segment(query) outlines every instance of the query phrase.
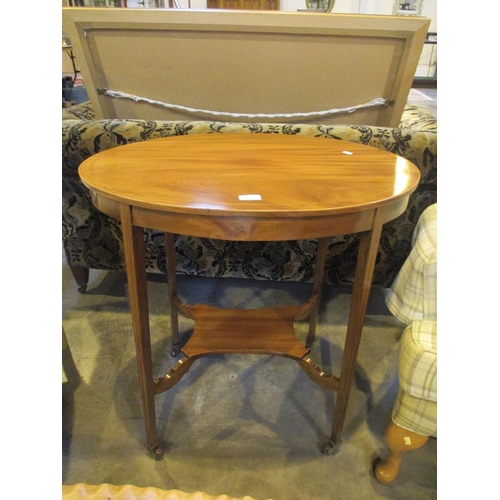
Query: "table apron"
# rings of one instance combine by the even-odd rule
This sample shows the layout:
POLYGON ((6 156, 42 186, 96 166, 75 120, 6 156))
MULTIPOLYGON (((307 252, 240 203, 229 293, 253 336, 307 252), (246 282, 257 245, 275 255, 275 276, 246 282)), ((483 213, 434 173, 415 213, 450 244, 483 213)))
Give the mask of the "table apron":
MULTIPOLYGON (((255 217, 217 216, 193 214, 183 214, 154 211, 137 207, 132 207, 132 217, 134 225, 171 233, 180 234, 198 237, 234 241, 284 241, 328 237, 361 232, 371 230, 377 209, 366 210, 361 212, 325 216, 276 218, 270 217, 255 217)), ((406 209, 408 198, 379 209, 382 213, 382 219, 386 222, 400 215, 406 209)))
POLYGON ((366 211, 356 214, 347 214, 334 216, 273 218, 269 217, 261 217, 255 218, 226 216, 222 217, 158 212, 135 207, 131 210, 134 225, 173 233, 205 238, 235 241, 283 241, 325 237, 368 230, 372 227, 375 210, 366 211))
MULTIPOLYGON (((132 225, 159 231, 205 238, 209 238, 233 241, 283 241, 330 237, 367 231, 371 231, 376 211, 384 223, 394 219, 404 212, 408 203, 408 195, 389 204, 356 212, 317 216, 271 217, 228 216, 206 215, 201 213, 187 214, 155 210, 131 205, 132 225)), ((110 216, 120 220, 120 202, 111 199, 92 191, 92 201, 95 207, 110 216)))

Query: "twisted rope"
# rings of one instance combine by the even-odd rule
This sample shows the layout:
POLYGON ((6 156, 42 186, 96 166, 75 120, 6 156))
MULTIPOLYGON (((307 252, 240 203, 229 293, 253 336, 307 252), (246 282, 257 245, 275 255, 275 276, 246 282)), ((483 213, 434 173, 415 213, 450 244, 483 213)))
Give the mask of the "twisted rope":
POLYGON ((345 108, 316 111, 305 113, 278 113, 274 114, 254 113, 236 113, 216 111, 206 110, 168 103, 143 97, 107 89, 97 89, 98 94, 118 98, 124 98, 136 101, 143 101, 151 104, 158 105, 171 109, 185 111, 191 113, 199 113, 208 114, 216 116, 230 116, 236 118, 283 118, 306 117, 321 116, 340 113, 351 113, 359 109, 380 106, 385 106, 393 104, 393 101, 383 98, 377 98, 367 103, 362 104, 345 108))

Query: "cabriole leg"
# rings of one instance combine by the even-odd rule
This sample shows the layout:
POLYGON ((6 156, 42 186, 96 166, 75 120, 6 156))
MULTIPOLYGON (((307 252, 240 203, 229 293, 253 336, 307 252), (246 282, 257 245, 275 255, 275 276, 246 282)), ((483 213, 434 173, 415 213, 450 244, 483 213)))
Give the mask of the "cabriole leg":
POLYGON ((420 448, 427 443, 429 436, 425 436, 402 428, 391 421, 386 432, 386 440, 390 454, 387 459, 379 462, 375 465, 375 476, 378 481, 383 484, 387 484, 393 481, 398 475, 403 453, 420 448))

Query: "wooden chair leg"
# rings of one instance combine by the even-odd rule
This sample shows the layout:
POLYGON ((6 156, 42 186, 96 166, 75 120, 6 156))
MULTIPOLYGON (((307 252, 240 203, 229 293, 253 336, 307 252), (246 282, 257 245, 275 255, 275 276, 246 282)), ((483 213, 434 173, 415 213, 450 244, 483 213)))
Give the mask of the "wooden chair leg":
POLYGON ((429 436, 425 436, 402 428, 395 424, 391 420, 386 432, 386 439, 390 454, 388 458, 376 464, 375 469, 375 476, 378 482, 385 484, 392 482, 398 475, 403 453, 420 448, 427 443, 429 436))
POLYGON ((89 279, 89 269, 81 267, 73 266, 69 266, 75 280, 79 288, 77 290, 81 293, 85 293, 86 291, 89 279))

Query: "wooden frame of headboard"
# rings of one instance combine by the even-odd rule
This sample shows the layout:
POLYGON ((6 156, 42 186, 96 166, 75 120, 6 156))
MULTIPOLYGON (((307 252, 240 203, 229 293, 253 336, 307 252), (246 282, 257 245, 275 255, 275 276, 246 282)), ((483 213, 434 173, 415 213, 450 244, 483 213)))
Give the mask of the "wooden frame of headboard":
POLYGON ((426 17, 347 15, 324 13, 205 10, 90 8, 63 8, 63 25, 72 43, 88 94, 97 118, 125 118, 179 120, 211 120, 241 122, 320 123, 324 124, 343 123, 394 127, 398 125, 407 99, 430 22, 426 17), (106 91, 115 91, 160 102, 202 110, 236 113, 293 114, 352 108, 382 97, 387 104, 322 115, 282 117, 236 117, 191 111, 106 95, 106 91))

